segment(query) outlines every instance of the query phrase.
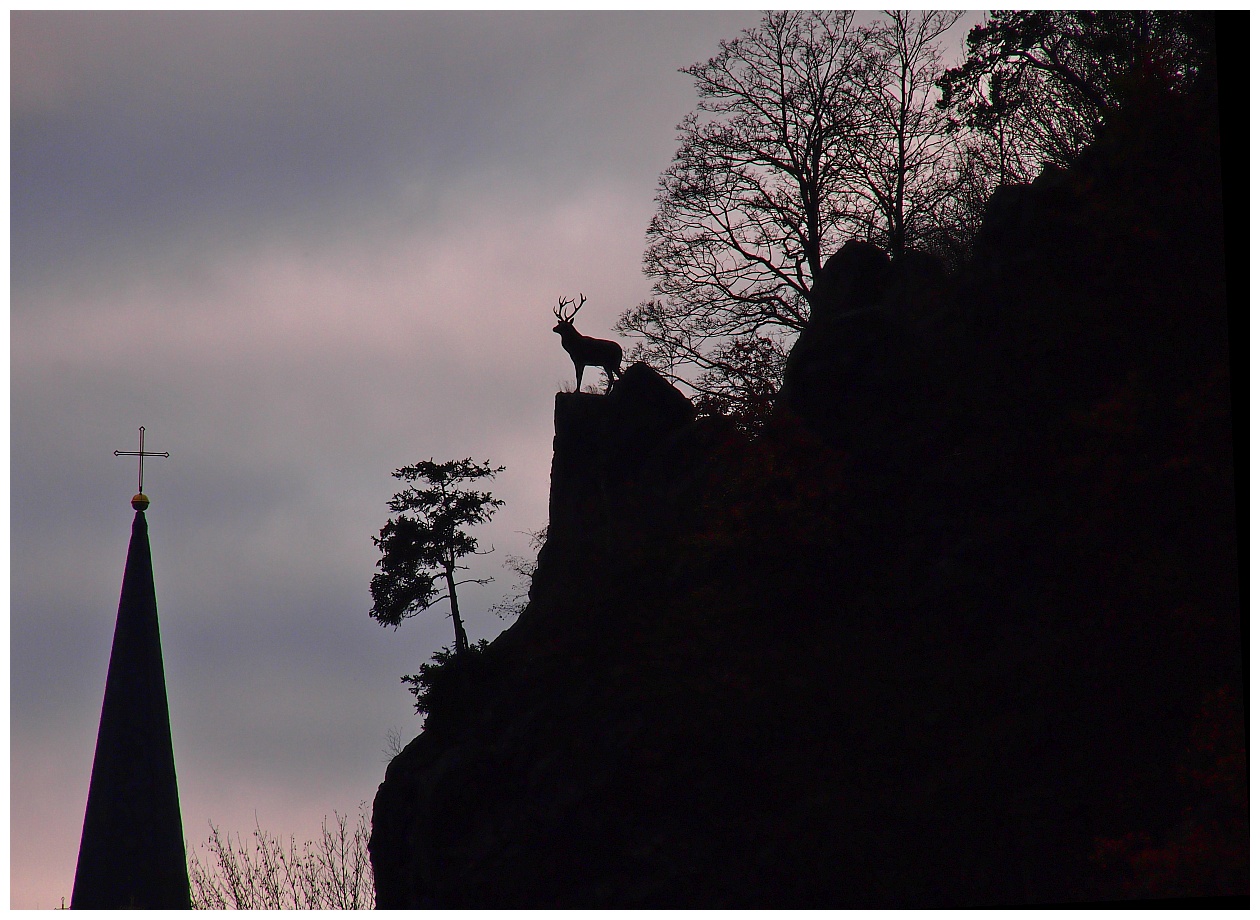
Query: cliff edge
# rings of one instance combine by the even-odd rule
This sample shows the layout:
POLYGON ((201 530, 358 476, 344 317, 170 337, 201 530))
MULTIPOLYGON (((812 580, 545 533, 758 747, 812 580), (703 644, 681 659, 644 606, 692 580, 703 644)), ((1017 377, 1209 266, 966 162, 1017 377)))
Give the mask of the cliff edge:
POLYGON ((1153 98, 1113 124, 1073 169, 995 195, 970 264, 951 276, 924 258, 892 266, 878 251, 853 243, 827 266, 833 302, 819 309, 793 351, 776 415, 755 438, 720 418, 696 418, 687 400, 646 366, 630 367, 608 396, 557 394, 550 530, 524 613, 485 652, 473 681, 435 702, 425 729, 390 765, 375 800, 371 846, 379 908, 590 908, 953 907, 1245 893, 1247 881, 1245 710, 1219 145, 1214 103, 1153 98))

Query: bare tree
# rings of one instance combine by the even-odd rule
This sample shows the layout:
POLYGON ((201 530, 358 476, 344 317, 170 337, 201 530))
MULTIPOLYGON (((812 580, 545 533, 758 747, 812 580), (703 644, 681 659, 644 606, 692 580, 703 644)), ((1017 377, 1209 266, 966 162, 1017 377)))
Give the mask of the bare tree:
POLYGON ((827 258, 848 238, 870 239, 889 248, 895 258, 927 230, 946 187, 946 164, 954 151, 945 119, 935 106, 940 65, 939 38, 958 20, 956 12, 894 13, 869 28, 857 28, 850 12, 767 12, 759 26, 722 45, 716 57, 683 70, 694 78, 701 102, 679 127, 680 147, 661 181, 644 259, 645 272, 653 278, 652 298, 620 316, 617 331, 641 338, 631 355, 698 393, 701 403, 736 409, 765 404, 777 391, 788 350, 814 309, 814 282, 827 258))
POLYGON ((672 379, 710 396, 739 398, 742 367, 729 343, 756 341, 758 355, 772 354, 780 365, 790 337, 807 322, 812 281, 849 226, 836 204, 844 197, 843 148, 852 131, 851 73, 862 57, 850 12, 777 11, 766 14, 760 26, 721 46, 718 56, 683 70, 694 78, 701 102, 679 127, 680 148, 660 181, 656 214, 649 226, 644 270, 654 278, 652 299, 621 315, 617 331, 643 338, 632 357, 648 361, 672 379))
POLYGON ((847 161, 852 177, 852 191, 869 201, 873 218, 866 237, 884 246, 894 262, 902 256, 909 242, 922 237, 949 192, 949 170, 956 156, 947 118, 937 105, 939 93, 936 83, 942 71, 939 40, 961 18, 961 11, 888 11, 885 19, 860 32, 868 63, 855 71, 864 116, 847 161))
POLYGON ((351 827, 347 816, 334 813, 332 827, 325 818, 318 840, 305 842, 300 851, 293 837, 286 842, 256 827, 251 844, 243 843, 239 835, 234 840, 211 823, 211 834, 200 847, 207 852, 205 862, 190 848, 188 864, 193 907, 197 909, 224 910, 328 909, 341 910, 372 909, 375 901, 373 876, 367 846, 370 834, 366 805, 361 805, 356 823, 351 827))

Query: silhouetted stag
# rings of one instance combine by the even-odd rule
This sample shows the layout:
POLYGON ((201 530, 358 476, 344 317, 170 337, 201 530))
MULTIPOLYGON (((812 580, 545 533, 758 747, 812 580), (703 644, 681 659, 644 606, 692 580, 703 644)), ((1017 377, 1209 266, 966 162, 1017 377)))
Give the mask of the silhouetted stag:
POLYGON ((553 330, 561 336, 562 346, 569 354, 575 366, 577 382, 576 389, 580 393, 583 371, 588 366, 599 366, 608 374, 608 385, 606 392, 610 389, 614 378, 620 375, 622 348, 616 342, 583 336, 574 329, 572 321, 587 299, 580 293, 580 300, 567 315, 565 309, 573 304, 572 299, 560 298, 558 307, 553 311, 558 321, 553 330))

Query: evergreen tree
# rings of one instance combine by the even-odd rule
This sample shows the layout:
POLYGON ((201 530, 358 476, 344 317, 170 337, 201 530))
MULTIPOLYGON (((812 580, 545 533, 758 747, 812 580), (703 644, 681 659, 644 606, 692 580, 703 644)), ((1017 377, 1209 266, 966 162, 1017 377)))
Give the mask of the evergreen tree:
POLYGON ((488 492, 472 490, 461 484, 495 476, 505 468, 478 464, 469 459, 439 463, 429 460, 394 471, 394 477, 413 485, 396 494, 388 506, 397 515, 389 519, 373 542, 383 553, 370 586, 374 604, 370 615, 384 625, 394 626, 443 600, 449 600, 455 635, 455 656, 467 655, 469 644, 458 607, 457 586, 470 583, 483 584, 491 579, 457 579, 457 573, 468 569, 458 563, 465 556, 479 554, 477 540, 464 529, 487 522, 503 503, 488 492))

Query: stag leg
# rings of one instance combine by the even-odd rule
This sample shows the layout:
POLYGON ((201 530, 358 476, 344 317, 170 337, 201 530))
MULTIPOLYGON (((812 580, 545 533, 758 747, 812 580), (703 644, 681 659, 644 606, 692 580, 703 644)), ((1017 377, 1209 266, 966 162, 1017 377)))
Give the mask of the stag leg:
POLYGON ((585 366, 586 365, 579 364, 575 362, 576 378, 577 380, 575 392, 581 392, 582 378, 585 366))

